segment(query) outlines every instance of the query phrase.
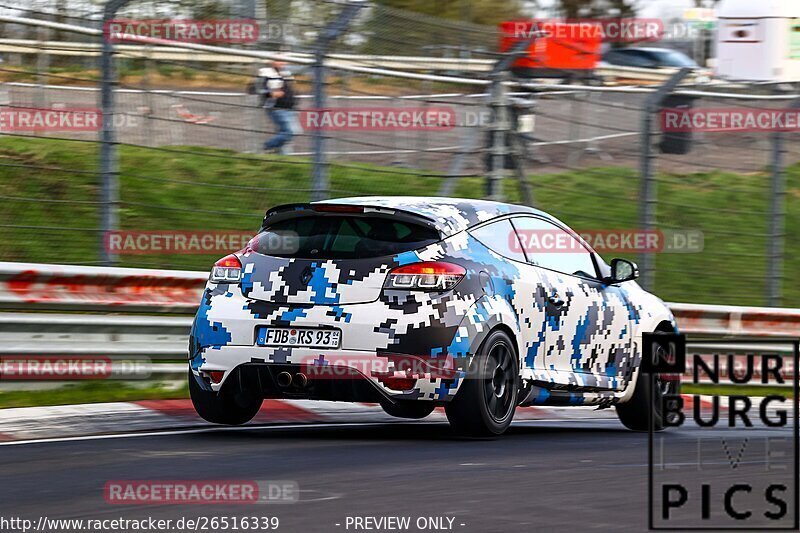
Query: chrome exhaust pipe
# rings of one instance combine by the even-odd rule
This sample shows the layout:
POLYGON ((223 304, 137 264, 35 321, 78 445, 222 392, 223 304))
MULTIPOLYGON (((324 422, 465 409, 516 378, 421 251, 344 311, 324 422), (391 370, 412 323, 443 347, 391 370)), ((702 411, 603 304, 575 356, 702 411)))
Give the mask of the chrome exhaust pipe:
POLYGON ((278 374, 276 378, 277 383, 280 387, 285 388, 290 386, 292 382, 292 376, 289 372, 283 371, 278 374))
POLYGON ((296 373, 293 380, 296 386, 300 388, 305 388, 308 383, 308 379, 306 375, 302 373, 296 373))

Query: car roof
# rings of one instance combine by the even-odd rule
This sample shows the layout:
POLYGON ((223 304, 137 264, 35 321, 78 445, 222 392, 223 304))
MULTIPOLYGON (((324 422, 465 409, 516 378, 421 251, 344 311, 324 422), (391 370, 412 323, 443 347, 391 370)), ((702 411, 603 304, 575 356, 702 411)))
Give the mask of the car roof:
POLYGON ((668 48, 648 47, 627 47, 623 48, 612 49, 608 52, 615 51, 634 51, 655 52, 659 53, 670 52, 676 52, 685 55, 679 50, 672 49, 668 48))
POLYGON ((441 197, 381 196, 379 197, 360 197, 340 198, 312 203, 316 204, 328 204, 351 205, 399 210, 423 217, 432 221, 435 227, 444 237, 448 237, 484 221, 508 214, 535 214, 556 222, 555 218, 541 211, 531 207, 494 201, 441 197))

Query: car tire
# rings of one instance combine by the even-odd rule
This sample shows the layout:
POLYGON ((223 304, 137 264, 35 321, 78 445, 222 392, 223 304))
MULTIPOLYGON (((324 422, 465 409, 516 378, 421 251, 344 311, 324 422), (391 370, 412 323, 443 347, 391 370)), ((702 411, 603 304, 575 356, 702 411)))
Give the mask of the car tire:
POLYGON ((633 395, 629 401, 616 405, 617 415, 624 426, 630 430, 643 432, 648 431, 650 422, 649 417, 651 412, 653 419, 653 429, 660 432, 667 426, 665 417, 663 395, 680 395, 680 381, 665 379, 658 374, 653 381, 650 375, 639 372, 633 395))
POLYGON ((453 400, 445 406, 446 415, 454 431, 462 435, 481 437, 500 435, 506 431, 512 420, 517 405, 519 384, 518 364, 513 342, 507 334, 500 330, 495 330, 485 339, 473 360, 470 372, 453 400))
POLYGON ((233 393, 222 391, 218 393, 201 388, 197 381, 199 379, 190 369, 188 378, 190 395, 194 408, 200 417, 211 423, 229 425, 241 425, 251 420, 258 412, 263 402, 262 398, 249 395, 243 392, 233 393))
POLYGON ((381 406, 386 413, 394 417, 412 419, 423 419, 432 413, 435 407, 434 403, 427 401, 399 400, 393 404, 389 402, 381 402, 381 406))

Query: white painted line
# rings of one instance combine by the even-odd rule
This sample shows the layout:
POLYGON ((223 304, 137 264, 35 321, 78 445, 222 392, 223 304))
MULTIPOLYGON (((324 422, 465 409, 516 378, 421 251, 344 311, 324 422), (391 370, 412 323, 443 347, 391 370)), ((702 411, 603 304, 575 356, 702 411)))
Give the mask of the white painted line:
POLYGON ((34 439, 0 442, 0 446, 11 446, 33 444, 40 444, 114 439, 144 437, 210 433, 222 431, 242 431, 282 429, 322 428, 337 427, 361 427, 381 425, 386 425, 386 422, 374 422, 372 423, 331 423, 276 425, 228 426, 217 426, 180 430, 169 430, 145 432, 62 437, 34 439))

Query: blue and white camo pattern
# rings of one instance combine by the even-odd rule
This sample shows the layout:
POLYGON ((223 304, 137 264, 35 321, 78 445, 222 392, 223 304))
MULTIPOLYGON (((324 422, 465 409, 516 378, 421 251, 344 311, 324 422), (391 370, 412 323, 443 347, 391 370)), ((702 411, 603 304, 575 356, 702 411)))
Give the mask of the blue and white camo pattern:
MULTIPOLYGON (((527 392, 520 397, 524 404, 564 403, 564 391, 568 391, 566 403, 605 406, 629 398, 640 361, 641 335, 666 322, 677 327, 666 305, 632 281, 613 286, 507 259, 475 239, 468 230, 484 222, 510 216, 530 215, 561 224, 549 215, 531 208, 488 201, 438 198, 385 197, 338 199, 326 203, 364 206, 383 213, 399 211, 427 218, 444 238, 425 248, 388 257, 353 260, 315 260, 268 257, 247 249, 237 253, 244 271, 240 284, 207 284, 192 330, 190 342, 190 365, 194 372, 223 371, 227 377, 234 368, 245 363, 306 363, 312 359, 321 363, 345 353, 377 358, 389 353, 453 358, 460 371, 453 380, 434 377, 419 380, 412 391, 394 391, 373 379, 374 384, 395 399, 448 401, 454 397, 483 339, 495 328, 504 327, 516 342, 520 375, 527 392), (452 291, 443 292, 385 290, 384 283, 391 269, 414 262, 444 260, 465 267, 467 275, 452 291), (338 327, 343 332, 339 350, 255 346, 256 326, 295 327, 338 327), (557 290, 566 302, 559 309, 548 303, 548 295, 557 290), (310 267, 312 273, 307 283, 302 283, 300 273, 310 267)), ((268 211, 266 219, 282 209, 268 211)))

